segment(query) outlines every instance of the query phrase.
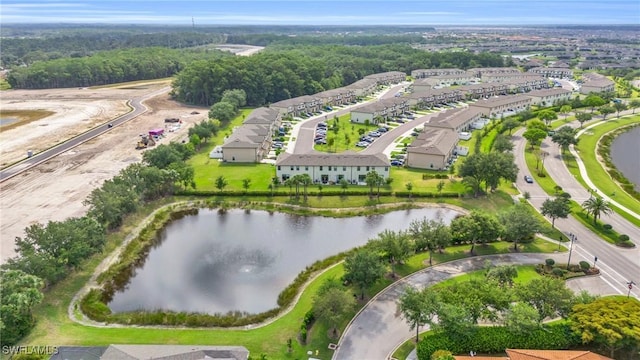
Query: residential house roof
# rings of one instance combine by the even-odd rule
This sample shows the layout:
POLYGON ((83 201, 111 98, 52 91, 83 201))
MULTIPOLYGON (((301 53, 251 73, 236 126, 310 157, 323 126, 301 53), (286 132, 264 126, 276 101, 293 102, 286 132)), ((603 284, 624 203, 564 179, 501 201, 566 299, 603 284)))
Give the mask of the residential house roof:
POLYGON ((506 351, 509 360, 614 360, 612 359, 589 351, 579 350, 574 351, 572 350, 542 350, 520 349, 507 349, 506 351))
POLYGON ((452 129, 431 127, 425 126, 424 130, 417 137, 407 148, 407 153, 414 153, 438 155, 447 155, 456 146, 458 139, 457 131, 451 130, 452 129))
POLYGON ((301 165, 310 166, 389 166, 390 163, 387 157, 382 153, 376 154, 362 154, 351 151, 347 151, 339 154, 331 154, 316 152, 301 154, 282 153, 276 161, 276 165, 289 166, 301 165))
POLYGON ((573 91, 561 88, 549 88, 551 89, 546 89, 534 90, 524 94, 525 96, 540 97, 569 94, 573 91))
POLYGON ((470 105, 470 107, 475 107, 490 108, 498 106, 507 105, 516 102, 526 100, 530 100, 530 98, 520 94, 515 95, 494 97, 487 99, 483 99, 476 102, 470 105))
POLYGON ((249 353, 246 348, 239 346, 208 346, 186 345, 110 345, 101 357, 100 360, 138 360, 145 359, 168 360, 202 360, 206 359, 227 360, 247 360, 249 353))
POLYGON ((472 119, 476 118, 482 112, 478 109, 476 109, 469 107, 464 108, 459 108, 451 109, 437 113, 435 116, 431 115, 426 115, 431 117, 428 123, 425 123, 425 125, 432 127, 456 129, 460 126, 468 122, 472 119))

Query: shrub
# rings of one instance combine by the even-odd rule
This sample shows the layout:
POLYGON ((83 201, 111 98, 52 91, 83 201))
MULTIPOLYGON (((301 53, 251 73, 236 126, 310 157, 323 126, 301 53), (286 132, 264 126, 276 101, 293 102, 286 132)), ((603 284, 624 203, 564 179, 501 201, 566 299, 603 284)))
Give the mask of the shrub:
POLYGON ((496 326, 488 327, 478 327, 473 336, 466 338, 452 338, 449 334, 441 332, 428 332, 417 346, 418 359, 430 359, 433 353, 439 350, 447 350, 457 354, 467 353, 471 348, 478 353, 502 353, 507 348, 528 349, 566 349, 581 344, 580 337, 572 332, 568 323, 555 323, 532 331, 525 336, 515 336, 505 327, 496 326))
POLYGON ((300 336, 300 343, 304 345, 305 345, 307 340, 307 331, 306 327, 302 327, 299 334, 300 336))
POLYGON ((634 248, 636 245, 631 241, 629 240, 625 240, 627 241, 622 241, 617 244, 618 246, 626 248, 634 248))
POLYGON ((552 274, 557 277, 563 277, 564 273, 564 270, 558 267, 554 267, 552 270, 552 274))
POLYGON ((553 267, 555 264, 555 260, 550 258, 545 260, 545 264, 550 267, 553 267))
POLYGON ((591 266, 590 265, 588 262, 584 261, 580 261, 579 263, 580 267, 583 271, 585 271, 589 270, 591 266))
POLYGON ((618 239, 620 243, 621 242, 625 242, 630 240, 629 236, 625 234, 621 234, 618 239))
POLYGON ((613 226, 609 224, 605 224, 604 223, 603 228, 608 231, 612 230, 613 226))

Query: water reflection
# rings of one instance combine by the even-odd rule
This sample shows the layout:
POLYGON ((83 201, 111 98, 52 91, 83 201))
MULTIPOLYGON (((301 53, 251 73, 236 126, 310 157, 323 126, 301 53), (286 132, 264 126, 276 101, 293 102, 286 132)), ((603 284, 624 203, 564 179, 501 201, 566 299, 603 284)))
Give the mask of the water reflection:
POLYGON ((440 217, 447 223, 456 216, 456 212, 444 209, 424 209, 393 212, 389 214, 336 219, 254 211, 247 215, 243 210, 231 210, 221 215, 216 211, 203 209, 196 215, 191 215, 175 221, 165 228, 160 235, 160 245, 152 249, 142 267, 137 269, 126 288, 115 294, 109 305, 114 312, 161 309, 192 312, 223 313, 236 310, 257 313, 277 307, 277 295, 307 266, 316 261, 363 244, 385 229, 399 230, 408 228, 410 221, 424 218, 433 219, 440 217))
POLYGON ((634 188, 638 191, 640 191, 640 127, 636 127, 624 133, 623 133, 616 137, 611 146, 611 153, 612 161, 618 170, 630 181, 634 184, 634 188))

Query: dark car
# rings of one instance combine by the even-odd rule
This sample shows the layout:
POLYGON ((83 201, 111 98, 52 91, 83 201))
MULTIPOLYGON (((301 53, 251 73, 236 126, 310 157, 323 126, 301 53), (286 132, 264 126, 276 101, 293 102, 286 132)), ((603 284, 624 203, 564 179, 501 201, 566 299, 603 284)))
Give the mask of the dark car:
POLYGON ((404 164, 404 160, 396 159, 394 160, 393 160, 389 163, 393 166, 403 166, 404 164))
POLYGON ((525 182, 529 183, 533 183, 534 181, 532 177, 528 175, 525 175, 524 178, 525 182))
POLYGON ((315 139, 315 144, 319 145, 323 144, 321 145, 326 145, 327 143, 326 139, 317 139, 316 141, 315 139))

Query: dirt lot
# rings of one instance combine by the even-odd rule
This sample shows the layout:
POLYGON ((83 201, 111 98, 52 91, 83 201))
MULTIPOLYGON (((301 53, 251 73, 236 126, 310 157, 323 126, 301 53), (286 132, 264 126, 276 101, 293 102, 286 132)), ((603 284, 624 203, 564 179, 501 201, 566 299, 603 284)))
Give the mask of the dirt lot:
MULTIPOLYGON (((23 235, 25 227, 37 222, 57 221, 70 217, 83 215, 87 210, 81 203, 93 189, 128 165, 141 159, 142 152, 134 149, 140 134, 154 128, 164 128, 164 118, 177 117, 183 120, 182 128, 174 132, 167 132, 161 143, 187 138, 187 128, 206 117, 208 109, 186 106, 171 100, 166 93, 144 102, 150 110, 136 118, 111 130, 107 133, 62 154, 13 178, 0 183, 0 263, 15 255, 14 238, 23 235), (193 110, 200 113, 192 115, 193 110)), ((0 106, 9 109, 43 109, 55 111, 55 115, 0 133, 0 158, 2 163, 11 163, 24 157, 27 149, 42 150, 127 112, 126 101, 153 92, 168 84, 164 83, 140 84, 126 88, 83 89, 65 89, 26 91, 9 91, 0 93, 0 106)))

